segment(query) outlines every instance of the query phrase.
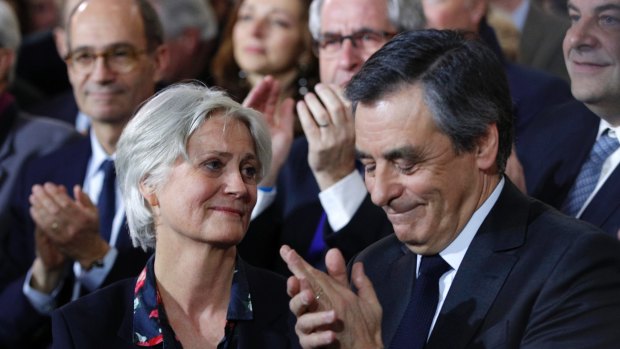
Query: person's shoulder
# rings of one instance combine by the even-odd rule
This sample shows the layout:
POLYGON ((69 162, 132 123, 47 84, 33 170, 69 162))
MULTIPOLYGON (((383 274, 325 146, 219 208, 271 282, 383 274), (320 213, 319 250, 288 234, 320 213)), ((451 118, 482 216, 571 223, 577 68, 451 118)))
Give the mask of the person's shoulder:
POLYGON ((52 327, 54 340, 53 347, 58 348, 70 347, 110 348, 133 347, 131 341, 132 321, 135 278, 129 278, 115 283, 72 302, 58 309, 52 313, 52 327))
POLYGON ((398 239, 395 234, 391 234, 372 244, 360 252, 354 260, 354 262, 380 262, 382 261, 387 262, 396 259, 406 253, 406 247, 398 239))
POLYGON ((121 310, 127 307, 133 307, 133 294, 136 278, 127 278, 113 283, 108 286, 93 292, 65 305, 59 309, 64 315, 78 318, 94 316, 101 318, 102 314, 122 314, 121 310))
POLYGON ((287 298, 286 289, 286 279, 281 275, 268 270, 256 267, 244 262, 244 265, 246 278, 248 279, 248 283, 250 287, 250 293, 255 294, 261 298, 264 294, 269 298, 273 297, 280 298, 287 298))
POLYGON ((63 140, 69 139, 77 137, 78 133, 73 126, 63 121, 41 116, 34 116, 20 111, 16 125, 15 132, 26 137, 33 137, 30 142, 46 143, 54 139, 63 140))
POLYGON ((616 250, 620 257, 620 242, 616 239, 611 237, 598 227, 588 222, 573 217, 569 217, 544 203, 530 197, 532 207, 530 210, 528 226, 528 237, 531 244, 540 247, 546 245, 549 252, 554 250, 573 249, 580 249, 588 245, 606 245, 612 250, 616 250), (547 244, 543 243, 542 240, 547 240, 547 244))

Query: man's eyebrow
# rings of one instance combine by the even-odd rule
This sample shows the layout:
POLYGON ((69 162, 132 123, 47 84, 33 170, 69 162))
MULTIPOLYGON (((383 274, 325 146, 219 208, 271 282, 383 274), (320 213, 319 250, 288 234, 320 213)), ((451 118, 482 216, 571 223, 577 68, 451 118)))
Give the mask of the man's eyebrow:
POLYGON ((358 149, 356 149, 356 158, 361 159, 369 159, 373 157, 370 155, 358 149))
MULTIPOLYGON (((346 34, 344 35, 349 35, 354 33, 365 32, 373 32, 382 31, 382 29, 375 29, 364 26, 364 27, 357 28, 354 30, 350 31, 350 34, 346 34)), ((319 34, 322 36, 339 36, 343 35, 342 32, 326 31, 319 34)))
MULTIPOLYGON (((404 159, 417 162, 421 161, 424 157, 424 152, 420 149, 407 145, 402 147, 396 148, 383 153, 382 157, 389 161, 393 161, 399 159, 404 159)), ((362 159, 371 159, 372 156, 356 148, 356 154, 357 158, 362 159)))
POLYGON ((609 10, 620 10, 620 5, 616 4, 605 4, 595 7, 595 13, 600 13, 609 10))
POLYGON ((410 161, 419 162, 425 157, 421 149, 413 147, 409 145, 404 146, 390 150, 384 153, 383 156, 386 160, 391 161, 401 159, 405 159, 410 161))

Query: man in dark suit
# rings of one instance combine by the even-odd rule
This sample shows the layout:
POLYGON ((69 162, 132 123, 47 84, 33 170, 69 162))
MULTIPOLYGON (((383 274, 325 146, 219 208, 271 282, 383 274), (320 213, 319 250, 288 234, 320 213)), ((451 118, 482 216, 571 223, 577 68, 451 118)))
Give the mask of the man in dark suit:
POLYGON ((369 59, 346 89, 355 111, 356 145, 366 169, 366 184, 374 202, 385 210, 395 233, 370 246, 355 259, 351 275, 356 291, 350 291, 341 255, 335 249, 327 255, 328 275, 313 269, 285 246, 281 253, 295 275, 289 281, 290 307, 298 317, 296 329, 303 347, 317 347, 337 342, 343 348, 532 348, 555 347, 586 348, 616 348, 620 340, 617 327, 620 315, 620 243, 602 234, 593 226, 566 216, 543 204, 520 193, 502 173, 512 144, 512 111, 507 81, 503 76, 501 64, 482 43, 454 32, 420 31, 406 33, 393 39, 369 59))
POLYGON ((131 246, 124 223, 124 211, 110 165, 120 134, 139 104, 152 95, 162 67, 166 60, 161 28, 155 12, 145 0, 123 1, 85 0, 71 15, 67 32, 68 72, 80 111, 89 116, 92 125, 89 135, 29 164, 21 176, 22 182, 16 186, 15 200, 11 207, 14 220, 8 243, 8 251, 15 267, 8 271, 9 280, 2 280, 0 302, 3 311, 0 317, 0 343, 14 347, 25 347, 39 332, 43 332, 42 344, 49 340, 49 333, 45 329, 51 310, 84 293, 90 292, 121 278, 136 275, 145 263, 147 254, 131 246), (94 206, 107 202, 107 206, 94 206))
MULTIPOLYGON (((56 120, 28 115, 20 110, 16 99, 7 89, 14 77, 16 52, 20 44, 19 26, 15 15, 9 5, 4 2, 0 2, 0 248, 0 270, 4 270, 4 264, 8 263, 4 249, 6 245, 5 238, 10 226, 10 219, 8 215, 8 208, 12 191, 24 165, 30 160, 53 151, 77 135, 71 126, 56 120)), ((3 273, 0 277, 0 281, 5 278, 7 274, 3 273)))
POLYGON ((531 125, 531 136, 521 141, 520 155, 524 169, 528 190, 531 195, 571 215, 594 224, 613 236, 620 236, 620 145, 618 139, 620 127, 620 31, 608 29, 619 19, 613 16, 606 22, 602 21, 599 12, 617 14, 620 4, 619 0, 581 1, 569 1, 569 11, 573 20, 564 40, 564 53, 571 80, 572 93, 578 101, 559 106, 545 113, 531 125), (597 152, 605 144, 609 147, 605 154, 597 152), (601 157, 596 169, 592 168, 597 157, 601 157))
POLYGON ((348 102, 342 96, 342 88, 370 55, 399 31, 420 28, 423 22, 419 4, 410 1, 364 0, 314 0, 310 9, 310 30, 317 44, 321 83, 315 87, 315 93, 309 93, 297 104, 297 112, 306 136, 285 144, 274 142, 274 158, 269 177, 261 182, 258 201, 248 233, 239 247, 240 255, 252 264, 288 274, 287 268, 278 257, 278 249, 283 244, 288 244, 319 267, 327 247, 339 247, 347 259, 386 234, 380 228, 386 220, 385 215, 371 203, 355 161, 353 120, 348 102))

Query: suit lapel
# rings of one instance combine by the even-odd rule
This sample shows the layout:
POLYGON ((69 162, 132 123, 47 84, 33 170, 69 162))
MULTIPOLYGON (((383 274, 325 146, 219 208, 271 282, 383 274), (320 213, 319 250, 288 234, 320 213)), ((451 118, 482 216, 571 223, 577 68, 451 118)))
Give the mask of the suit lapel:
POLYGON ((383 269, 383 277, 377 280, 383 280, 375 283, 378 299, 382 300, 383 314, 382 322, 384 325, 382 329, 382 335, 386 349, 388 348, 399 325, 410 300, 414 281, 417 262, 417 256, 406 248, 402 243, 398 243, 398 247, 402 250, 403 254, 398 258, 387 268, 388 272, 383 269), (395 285, 394 280, 400 280, 395 285))
POLYGON ((483 223, 468 249, 450 289, 427 345, 427 349, 438 348, 465 348, 483 323, 488 312, 518 258, 511 251, 523 245, 527 220, 528 210, 514 209, 519 206, 527 205, 518 191, 507 179, 505 186, 497 202, 483 223))
POLYGON ((580 218, 581 219, 589 222, 599 227, 603 226, 608 218, 620 209, 620 164, 614 170, 593 198, 584 211, 580 218))

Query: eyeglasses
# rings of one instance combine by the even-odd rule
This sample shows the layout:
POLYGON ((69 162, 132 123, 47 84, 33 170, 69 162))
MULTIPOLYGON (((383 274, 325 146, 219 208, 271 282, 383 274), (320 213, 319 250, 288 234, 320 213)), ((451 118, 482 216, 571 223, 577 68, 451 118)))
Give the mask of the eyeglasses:
POLYGON ((139 55, 147 53, 147 50, 139 50, 130 45, 124 44, 110 46, 103 51, 97 52, 91 48, 81 48, 70 52, 65 58, 66 64, 80 74, 86 74, 92 72, 99 57, 102 57, 107 68, 121 74, 131 72, 137 65, 139 55))
POLYGON ((316 53, 325 56, 335 56, 341 51, 343 43, 346 39, 350 40, 353 47, 367 53, 373 53, 382 46, 385 42, 397 34, 384 31, 377 31, 368 29, 364 29, 353 33, 349 35, 329 34, 322 34, 319 38, 316 43, 318 50, 316 53))

